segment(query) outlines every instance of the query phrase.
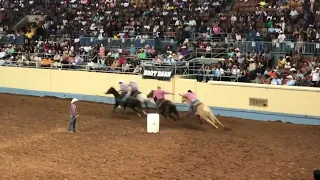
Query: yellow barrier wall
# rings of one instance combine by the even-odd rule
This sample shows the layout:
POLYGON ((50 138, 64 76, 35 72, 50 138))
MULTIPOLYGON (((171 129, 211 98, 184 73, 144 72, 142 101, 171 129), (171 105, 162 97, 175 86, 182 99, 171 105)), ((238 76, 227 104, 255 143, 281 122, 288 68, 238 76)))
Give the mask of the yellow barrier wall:
POLYGON ((320 103, 320 90, 316 88, 275 86, 239 83, 223 82, 200 83, 189 79, 181 79, 178 77, 173 78, 170 82, 145 79, 137 75, 126 75, 106 73, 99 73, 80 71, 49 70, 41 69, 35 69, 8 67, 0 67, 0 86, 3 92, 7 92, 3 88, 11 88, 27 90, 31 90, 60 93, 74 94, 78 94, 90 96, 105 96, 104 93, 111 85, 119 89, 118 80, 128 81, 133 80, 137 81, 142 92, 147 93, 152 89, 156 89, 159 84, 164 89, 176 94, 173 96, 168 96, 169 99, 180 104, 181 97, 177 94, 185 92, 190 89, 197 93, 200 100, 211 107, 220 108, 226 108, 248 111, 257 111, 273 113, 283 113, 293 115, 320 116, 318 107, 320 103), (261 98, 268 99, 268 107, 259 107, 249 106, 249 98, 261 98))

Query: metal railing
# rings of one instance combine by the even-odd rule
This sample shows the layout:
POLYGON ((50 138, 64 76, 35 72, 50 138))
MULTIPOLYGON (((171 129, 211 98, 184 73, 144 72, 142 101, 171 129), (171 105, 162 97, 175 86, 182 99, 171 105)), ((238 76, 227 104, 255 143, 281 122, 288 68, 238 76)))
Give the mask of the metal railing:
POLYGON ((124 49, 132 47, 132 46, 136 48, 143 48, 148 45, 152 47, 153 46, 155 46, 155 39, 140 39, 128 38, 116 39, 112 38, 100 39, 96 37, 80 37, 80 45, 83 46, 90 46, 99 45, 103 44, 105 47, 112 48, 120 48, 124 49))
POLYGON ((6 44, 10 44, 23 45, 25 43, 25 39, 24 35, 9 35, 3 34, 1 35, 0 36, 0 43, 1 45, 6 44))
POLYGON ((42 64, 41 61, 18 61, 20 60, 14 61, 9 61, 5 62, 4 60, 0 60, 0 66, 12 67, 31 68, 49 69, 56 70, 65 70, 80 71, 97 72, 108 73, 129 74, 140 74, 141 70, 140 66, 134 67, 127 67, 123 66, 121 67, 111 66, 107 66, 102 64, 96 63, 92 64, 88 63, 74 64, 76 63, 69 63, 53 62, 49 64, 42 64))
POLYGON ((227 53, 227 48, 212 48, 208 49, 204 48, 196 48, 196 57, 207 58, 220 58, 221 56, 225 56, 227 53))
MULTIPOLYGON (((303 54, 311 54, 320 53, 320 42, 294 42, 288 41, 283 43, 279 43, 262 41, 235 41, 231 44, 236 48, 249 52, 253 50, 259 51, 263 49, 265 50, 267 49, 272 52, 281 53, 285 53, 289 51, 293 51, 297 50, 303 54)), ((168 40, 156 39, 146 39, 124 38, 120 39, 110 38, 104 38, 100 39, 97 37, 80 37, 80 46, 92 46, 104 44, 103 45, 108 48, 117 48, 128 49, 132 46, 139 49, 145 47, 146 45, 153 46, 157 49, 163 49, 169 45, 176 49, 178 45, 177 42, 172 39, 167 41, 168 40)), ((2 34, 0 37, 0 44, 11 44, 24 45, 26 37, 23 35, 6 35, 2 34)), ((222 54, 225 49, 223 48, 213 48, 211 51, 213 52, 210 57, 213 58, 222 54), (219 52, 220 49, 223 52, 219 52)), ((54 41, 58 41, 65 40, 74 41, 74 39, 66 37, 56 37, 54 36, 49 38, 49 40, 54 41)), ((203 53, 210 54, 206 52, 205 48, 203 53)))
MULTIPOLYGON (((185 77, 197 77, 195 78, 204 77, 213 80, 224 80, 227 78, 233 81, 238 81, 236 80, 242 76, 240 74, 237 76, 229 75, 223 75, 219 76, 211 73, 207 73, 199 74, 201 65, 194 63, 190 63, 187 61, 178 61, 172 65, 161 63, 163 64, 153 64, 151 59, 146 59, 138 61, 137 65, 128 65, 116 66, 112 65, 110 66, 104 64, 104 61, 98 61, 98 63, 88 62, 80 61, 82 62, 73 62, 63 61, 55 60, 57 61, 49 60, 50 61, 43 60, 54 55, 42 54, 31 54, 32 57, 42 57, 42 60, 31 59, 22 59, 21 53, 12 60, 10 56, 5 59, 0 60, 0 66, 14 67, 29 68, 34 68, 53 69, 62 70, 85 71, 94 72, 113 73, 140 74, 144 66, 148 66, 167 67, 169 66, 174 67, 175 75, 181 75, 185 77)), ((227 70, 225 73, 228 74, 227 70)), ((133 60, 133 62, 137 60, 133 60)))
POLYGON ((60 59, 65 60, 69 59, 73 59, 77 58, 81 59, 81 61, 85 62, 89 62, 97 56, 97 54, 90 54, 89 56, 89 53, 83 54, 67 55, 69 54, 62 54, 38 53, 31 53, 19 52, 15 52, 11 53, 7 52, 3 57, 0 57, 0 59, 7 59, 12 56, 13 56, 21 59, 23 55, 24 57, 24 59, 29 59, 30 61, 34 61, 37 59, 49 59, 47 58, 54 60, 54 56, 56 56, 58 55, 60 59))
POLYGON ((250 52, 254 50, 258 51, 265 50, 270 50, 271 52, 280 53, 286 53, 290 51, 298 51, 299 53, 306 54, 311 54, 320 53, 320 41, 319 43, 305 42, 286 42, 282 43, 259 41, 237 41, 234 43, 234 47, 247 52, 250 52))
MULTIPOLYGON (((230 39, 235 39, 235 34, 220 32, 222 33, 217 34, 211 33, 192 33, 191 39, 194 40, 202 40, 219 41, 225 41, 227 38, 227 41, 230 41, 230 39)), ((294 35, 292 34, 285 34, 287 42, 288 41, 294 41, 295 39, 294 35)), ((250 36, 246 33, 237 33, 241 35, 241 39, 248 40, 248 41, 250 40, 250 36)), ((255 38, 254 36, 253 38, 255 38)))

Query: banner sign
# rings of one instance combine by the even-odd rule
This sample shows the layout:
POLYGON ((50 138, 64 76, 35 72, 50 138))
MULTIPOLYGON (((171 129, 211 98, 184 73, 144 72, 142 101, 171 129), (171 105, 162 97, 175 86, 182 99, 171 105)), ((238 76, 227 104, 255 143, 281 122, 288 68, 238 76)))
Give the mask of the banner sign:
POLYGON ((170 80, 172 76, 173 78, 174 72, 174 67, 170 66, 144 66, 143 68, 143 72, 142 74, 143 78, 148 79, 168 80, 170 80))

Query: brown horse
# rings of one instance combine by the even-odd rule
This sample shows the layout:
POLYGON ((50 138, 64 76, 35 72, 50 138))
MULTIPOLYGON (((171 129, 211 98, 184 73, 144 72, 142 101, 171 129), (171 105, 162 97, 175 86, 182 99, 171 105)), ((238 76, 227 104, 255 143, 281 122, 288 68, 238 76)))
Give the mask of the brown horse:
MULTIPOLYGON (((217 123, 221 125, 224 129, 224 126, 213 114, 210 108, 204 104, 200 102, 199 102, 194 105, 195 115, 199 115, 200 117, 206 121, 211 125, 216 128, 218 128, 219 127, 215 124, 217 123)), ((190 104, 190 100, 187 98, 181 95, 182 99, 182 103, 187 103, 188 105, 190 104)))
MULTIPOLYGON (((175 121, 179 120, 179 114, 178 112, 175 104, 169 100, 168 100, 164 99, 166 100, 161 101, 157 108, 158 113, 162 114, 167 120, 167 115, 175 121), (175 116, 171 115, 174 114, 175 116)), ((152 91, 147 95, 147 98, 152 98, 153 96, 154 90, 150 90, 152 91)), ((157 102, 157 98, 155 97, 154 96, 154 101, 157 102)))

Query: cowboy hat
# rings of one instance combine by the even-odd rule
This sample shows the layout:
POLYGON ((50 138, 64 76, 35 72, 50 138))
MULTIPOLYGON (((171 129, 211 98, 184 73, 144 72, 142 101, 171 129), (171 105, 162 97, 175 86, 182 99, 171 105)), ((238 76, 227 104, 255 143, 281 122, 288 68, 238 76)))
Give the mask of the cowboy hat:
POLYGON ((71 102, 71 104, 72 104, 79 101, 78 99, 74 98, 73 98, 71 102))
POLYGON ((298 71, 294 68, 291 68, 290 71, 298 71))
POLYGON ((289 75, 285 78, 290 79, 294 78, 291 76, 293 75, 289 75))

